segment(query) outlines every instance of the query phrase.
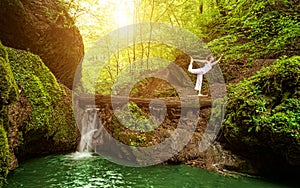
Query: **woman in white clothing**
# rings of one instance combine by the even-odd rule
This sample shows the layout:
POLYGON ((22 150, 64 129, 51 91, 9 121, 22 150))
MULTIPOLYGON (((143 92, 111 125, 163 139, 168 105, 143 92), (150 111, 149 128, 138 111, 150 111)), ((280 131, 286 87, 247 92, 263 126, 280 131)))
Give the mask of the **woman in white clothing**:
POLYGON ((223 55, 223 53, 217 61, 214 61, 214 57, 211 55, 210 55, 205 59, 207 60, 203 60, 193 59, 191 56, 191 60, 188 69, 188 71, 192 73, 197 75, 197 79, 196 83, 195 90, 198 90, 198 96, 204 96, 201 93, 202 82, 203 80, 203 75, 209 71, 210 69, 211 71, 212 66, 218 63, 221 59, 223 55), (204 67, 195 69, 193 69, 193 63, 194 61, 197 62, 205 63, 204 67))

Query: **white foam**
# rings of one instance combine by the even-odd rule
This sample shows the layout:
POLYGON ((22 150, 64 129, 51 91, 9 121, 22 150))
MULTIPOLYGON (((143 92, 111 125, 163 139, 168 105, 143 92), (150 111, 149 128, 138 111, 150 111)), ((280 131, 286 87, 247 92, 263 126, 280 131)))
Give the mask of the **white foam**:
POLYGON ((86 158, 88 158, 93 157, 93 153, 86 151, 82 151, 84 152, 76 152, 69 155, 67 156, 75 160, 86 158))

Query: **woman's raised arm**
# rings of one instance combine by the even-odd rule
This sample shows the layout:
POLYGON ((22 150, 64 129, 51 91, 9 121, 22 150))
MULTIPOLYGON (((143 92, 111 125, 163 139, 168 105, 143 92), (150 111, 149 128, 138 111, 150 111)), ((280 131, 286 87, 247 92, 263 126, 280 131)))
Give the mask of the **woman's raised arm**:
POLYGON ((218 60, 210 64, 212 65, 212 66, 218 63, 219 63, 219 62, 223 56, 225 54, 221 54, 221 55, 218 60))
POLYGON ((207 63, 209 61, 205 60, 194 59, 195 62, 207 63))

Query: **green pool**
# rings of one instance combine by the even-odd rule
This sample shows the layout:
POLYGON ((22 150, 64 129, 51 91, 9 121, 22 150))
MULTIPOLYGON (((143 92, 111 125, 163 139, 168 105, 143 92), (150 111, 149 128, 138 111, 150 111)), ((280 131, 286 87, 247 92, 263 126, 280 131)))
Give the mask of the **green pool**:
POLYGON ((29 160, 21 164, 19 168, 13 172, 9 174, 8 181, 4 188, 18 188, 22 187, 29 188, 99 188, 111 187, 138 188, 186 188, 238 188, 273 188, 292 187, 285 184, 276 183, 267 181, 260 178, 238 177, 232 177, 220 175, 216 173, 197 168, 193 168, 185 165, 162 165, 147 167, 136 168, 117 165, 97 155, 75 153, 68 155, 61 155, 38 158, 29 160))

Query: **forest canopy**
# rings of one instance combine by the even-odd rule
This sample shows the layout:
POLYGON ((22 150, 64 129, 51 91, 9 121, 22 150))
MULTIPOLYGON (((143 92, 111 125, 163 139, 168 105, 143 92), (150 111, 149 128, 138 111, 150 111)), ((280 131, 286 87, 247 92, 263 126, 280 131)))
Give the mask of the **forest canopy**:
MULTIPOLYGON (((86 52, 90 49, 97 40, 109 33, 119 28, 134 24, 149 22, 150 23, 166 23, 174 25, 190 31, 206 43, 215 56, 225 53, 225 60, 235 61, 242 60, 242 62, 250 63, 256 59, 276 59, 284 55, 290 57, 295 55, 299 55, 300 34, 299 15, 299 0, 188 0, 158 0, 115 0, 111 1, 101 0, 85 0, 79 1, 69 0, 65 0, 64 3, 69 8, 69 12, 73 15, 84 39, 86 52)), ((106 63, 102 73, 94 73, 101 78, 101 87, 93 91, 93 87, 96 78, 87 78, 87 74, 93 72, 92 65, 88 63, 83 65, 83 82, 87 92, 108 93, 118 74, 127 68, 134 62, 144 59, 148 59, 152 57, 158 57, 170 61, 174 61, 182 52, 172 47, 161 44, 154 44, 150 42, 138 43, 134 44, 116 53, 106 63)), ((146 69, 155 69, 147 64, 141 64, 140 67, 147 66, 146 69)))

